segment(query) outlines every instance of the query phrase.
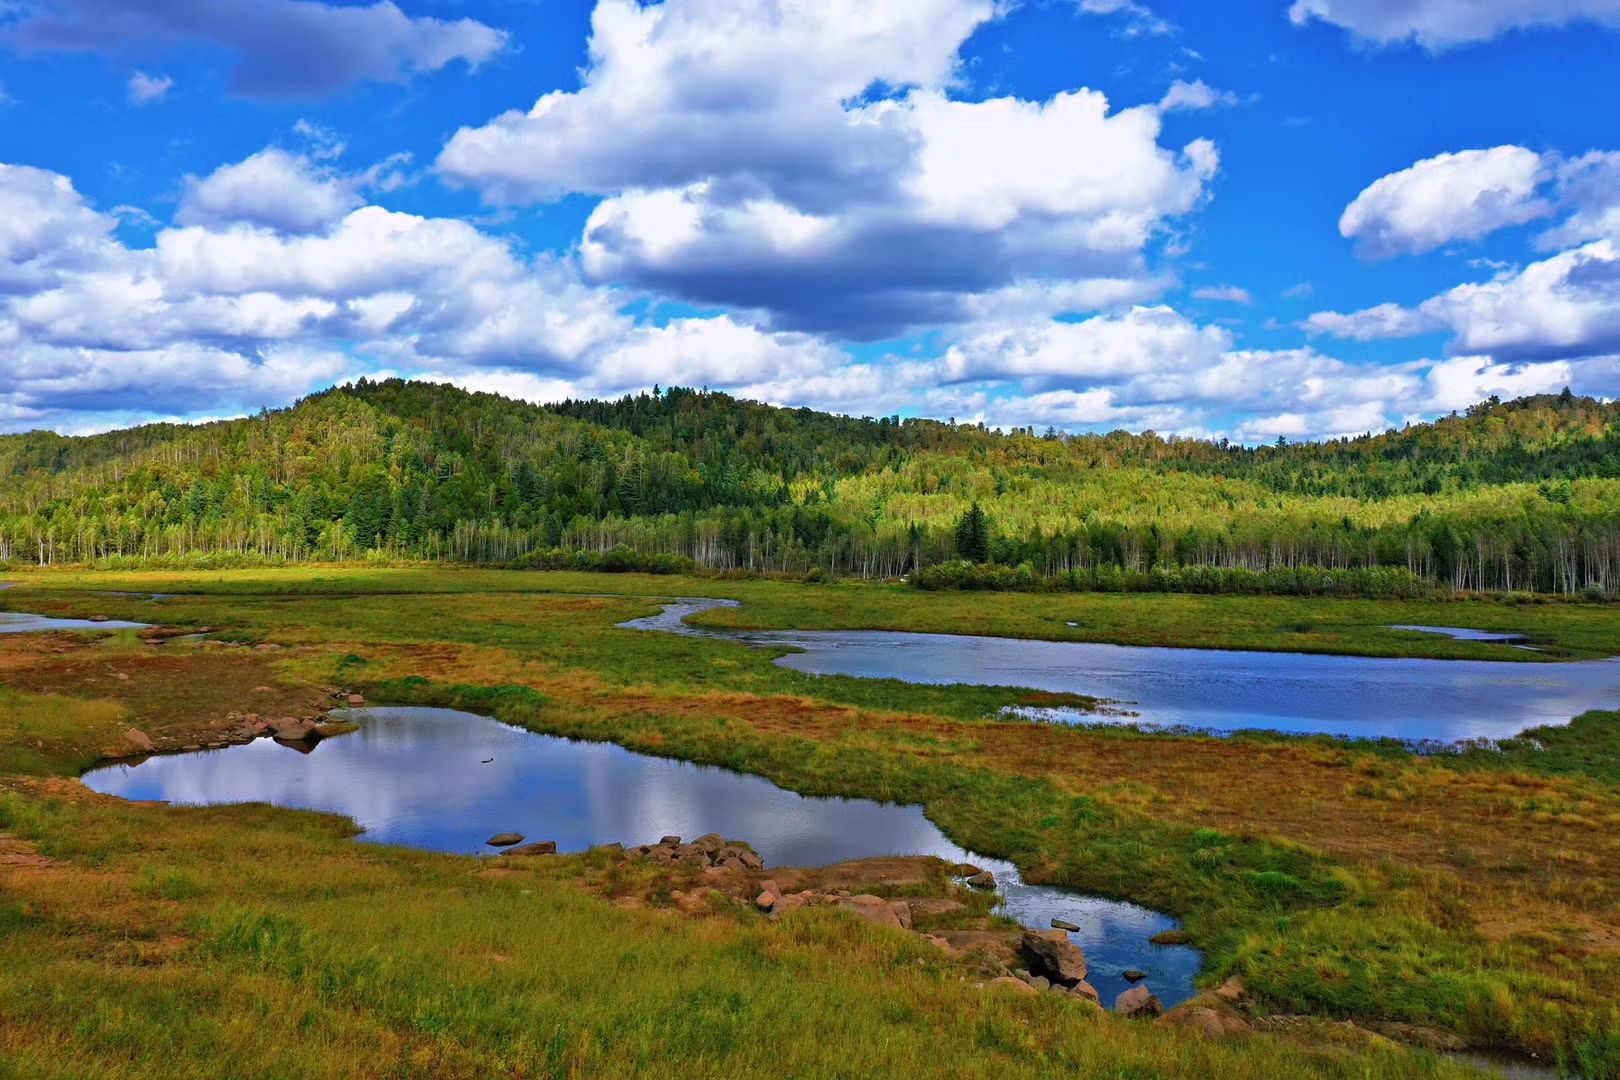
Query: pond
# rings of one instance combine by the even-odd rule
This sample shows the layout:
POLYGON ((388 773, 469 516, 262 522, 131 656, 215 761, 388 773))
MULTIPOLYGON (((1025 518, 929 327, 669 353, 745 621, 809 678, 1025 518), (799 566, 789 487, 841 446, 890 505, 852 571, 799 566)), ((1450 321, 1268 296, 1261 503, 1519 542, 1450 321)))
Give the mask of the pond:
POLYGON ((454 709, 368 708, 345 712, 361 726, 353 733, 322 741, 307 755, 265 739, 217 750, 155 757, 87 772, 83 782, 96 791, 131 799, 206 804, 258 801, 348 815, 365 829, 362 840, 458 853, 489 852, 484 840, 497 831, 516 830, 532 840, 556 840, 564 853, 616 841, 634 847, 673 833, 689 838, 713 832, 749 841, 769 865, 815 866, 876 855, 923 854, 991 869, 1006 903, 1004 913, 1033 928, 1048 929, 1055 915, 1083 928, 1070 936, 1088 955, 1092 982, 1107 1004, 1129 986, 1120 973, 1135 967, 1168 1006, 1189 998, 1202 956, 1186 946, 1153 946, 1148 938, 1179 925, 1174 919, 1137 905, 1022 882, 1014 865, 967 851, 950 840, 916 806, 801 796, 758 777, 636 753, 612 744, 580 742, 545 736, 454 709))
POLYGON ((659 615, 622 624, 628 628, 722 637, 754 645, 795 648, 779 665, 814 674, 896 679, 914 683, 1000 685, 1109 698, 1114 707, 1100 713, 1042 709, 1041 717, 1077 723, 1124 723, 1228 732, 1246 729, 1439 743, 1508 737, 1536 725, 1562 724, 1590 709, 1620 707, 1620 659, 1574 662, 1517 662, 1374 658, 1296 653, 1164 648, 880 631, 714 632, 686 626, 685 617, 734 601, 684 600, 666 605, 659 615))

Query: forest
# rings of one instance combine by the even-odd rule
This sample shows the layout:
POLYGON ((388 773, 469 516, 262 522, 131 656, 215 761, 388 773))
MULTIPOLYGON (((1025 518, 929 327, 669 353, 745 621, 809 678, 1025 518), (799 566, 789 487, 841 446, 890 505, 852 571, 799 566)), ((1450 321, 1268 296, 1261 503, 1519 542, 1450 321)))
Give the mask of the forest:
POLYGON ((1072 434, 899 417, 853 418, 747 402, 707 390, 659 389, 613 401, 568 401, 545 407, 444 385, 395 380, 354 382, 251 417, 196 425, 153 425, 80 438, 40 432, 0 437, 0 563, 193 566, 414 559, 512 566, 735 571, 821 576, 905 578, 922 587, 1413 595, 1436 591, 1537 592, 1602 598, 1620 592, 1620 405, 1565 393, 1483 403, 1432 423, 1327 442, 1249 446, 1144 433, 1072 434))

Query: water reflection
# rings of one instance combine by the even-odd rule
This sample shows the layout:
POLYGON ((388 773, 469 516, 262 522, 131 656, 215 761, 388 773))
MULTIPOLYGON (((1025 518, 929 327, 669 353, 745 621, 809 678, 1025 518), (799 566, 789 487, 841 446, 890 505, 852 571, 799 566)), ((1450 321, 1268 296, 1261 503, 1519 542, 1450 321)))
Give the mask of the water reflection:
POLYGON ((1142 907, 1023 883, 1012 864, 979 856, 953 843, 914 806, 797 795, 758 777, 639 754, 611 744, 578 742, 543 736, 452 709, 374 708, 352 711, 362 724, 355 733, 322 742, 306 757, 266 740, 213 751, 150 758, 139 764, 98 769, 83 778, 92 789, 121 797, 198 804, 258 801, 342 813, 365 828, 364 840, 461 853, 488 851, 483 841, 496 831, 515 830, 533 839, 554 839, 565 853, 612 841, 634 846, 673 832, 689 838, 713 831, 750 841, 770 865, 812 866, 875 855, 926 854, 978 864, 995 872, 1010 915, 1033 927, 1047 928, 1055 915, 1083 927, 1070 936, 1089 954, 1095 985, 1107 1003, 1129 986, 1119 973, 1134 967, 1148 973, 1148 984, 1169 1005, 1189 997, 1201 955, 1191 948, 1151 946, 1148 937, 1177 925, 1173 919, 1142 907))

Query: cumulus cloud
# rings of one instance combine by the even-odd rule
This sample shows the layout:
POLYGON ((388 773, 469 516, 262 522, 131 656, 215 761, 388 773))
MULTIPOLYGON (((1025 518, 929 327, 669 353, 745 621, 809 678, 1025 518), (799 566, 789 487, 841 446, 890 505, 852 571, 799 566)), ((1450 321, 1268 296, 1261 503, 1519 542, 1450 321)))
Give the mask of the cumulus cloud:
POLYGON ((584 266, 594 276, 697 301, 756 311, 779 327, 864 339, 970 317, 971 298, 1030 281, 1081 283, 1092 279, 1149 278, 1142 251, 1166 220, 1195 208, 1219 162, 1214 146, 1201 139, 1178 151, 1159 146, 1160 114, 1154 106, 1112 112, 1103 94, 1081 89, 1038 102, 1007 98, 963 102, 949 95, 963 41, 999 10, 987 0, 927 0, 905 5, 871 5, 852 0, 760 6, 732 0, 672 0, 644 7, 633 0, 602 0, 594 10, 591 61, 579 90, 547 93, 526 113, 512 112, 453 136, 437 161, 442 176, 480 189, 494 203, 554 200, 573 191, 604 196, 587 223, 582 244, 584 266))
POLYGON ((182 224, 218 227, 236 223, 261 226, 280 231, 306 233, 325 229, 361 204, 357 178, 342 175, 307 158, 271 146, 242 161, 221 166, 205 178, 188 177, 177 218, 182 224))
POLYGON ((1412 41, 1427 49, 1436 50, 1487 40, 1507 31, 1538 26, 1561 26, 1584 21, 1607 26, 1620 26, 1620 0, 1295 0, 1288 12, 1295 25, 1317 20, 1340 26, 1364 40, 1382 45, 1412 41))
POLYGON ((1181 110, 1194 111, 1238 104, 1238 95, 1229 91, 1218 91, 1199 78, 1191 82, 1177 80, 1172 83, 1158 104, 1161 111, 1167 112, 1181 110))
POLYGON ((236 92, 254 98, 289 99, 318 97, 361 81, 400 82, 459 61, 474 69, 504 48, 506 33, 469 18, 453 20, 408 16, 391 0, 360 6, 327 3, 320 0, 49 0, 4 32, 7 40, 27 49, 91 51, 111 56, 201 43, 221 48, 236 56, 230 83, 236 92))
POLYGON ((1390 303, 1348 314, 1322 312, 1312 315, 1305 324, 1310 330, 1361 340, 1405 337, 1424 332, 1443 331, 1451 333, 1450 352, 1487 354, 1502 360, 1557 359, 1597 355, 1620 350, 1620 245, 1608 238, 1560 253, 1480 283, 1462 284, 1411 308, 1390 303))
POLYGON ((172 77, 164 75, 153 75, 136 70, 130 77, 127 89, 130 102, 138 106, 150 104, 163 99, 174 86, 175 81, 172 77))
POLYGON ((1355 241, 1362 256, 1377 259, 1429 251, 1456 240, 1475 240, 1498 229, 1531 221, 1551 213, 1551 205, 1536 194, 1545 173, 1542 156, 1518 145, 1441 154, 1380 178, 1360 193, 1348 206, 1339 220, 1340 234, 1355 241))
POLYGON ((0 412, 8 425, 46 419, 65 411, 164 414, 272 405, 380 364, 404 372, 455 372, 605 393, 676 381, 730 386, 827 372, 847 359, 840 350, 807 335, 765 332, 731 317, 676 319, 661 327, 639 323, 622 310, 632 297, 585 281, 565 258, 523 256, 509 243, 460 220, 426 217, 355 203, 352 186, 333 194, 314 164, 279 151, 265 151, 192 184, 174 225, 159 228, 151 247, 129 248, 114 237, 115 218, 89 206, 64 176, 28 167, 0 166, 0 412), (288 213, 301 200, 320 205, 319 214, 288 213))

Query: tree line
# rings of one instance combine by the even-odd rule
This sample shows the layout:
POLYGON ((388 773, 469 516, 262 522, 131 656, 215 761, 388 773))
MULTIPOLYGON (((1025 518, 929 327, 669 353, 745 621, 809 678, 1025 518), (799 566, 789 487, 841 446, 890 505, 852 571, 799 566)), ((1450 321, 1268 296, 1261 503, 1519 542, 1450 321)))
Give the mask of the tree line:
POLYGON ((1092 588, 1278 589, 1318 571, 1335 575, 1333 589, 1376 593, 1398 587, 1612 594, 1620 589, 1620 410, 1570 393, 1487 403, 1437 422, 1332 442, 1254 447, 1144 434, 1068 435, 899 417, 855 418, 767 406, 701 390, 659 389, 613 401, 568 401, 548 408, 423 382, 361 380, 249 418, 198 425, 154 425, 83 438, 40 433, 0 437, 0 562, 185 564, 406 558, 517 565, 579 564, 902 577, 967 588, 1025 579, 1092 588))

